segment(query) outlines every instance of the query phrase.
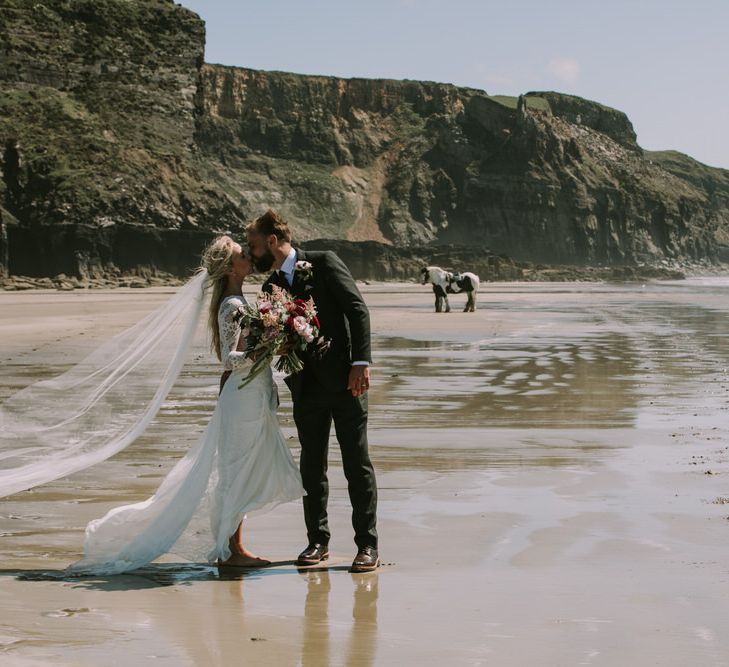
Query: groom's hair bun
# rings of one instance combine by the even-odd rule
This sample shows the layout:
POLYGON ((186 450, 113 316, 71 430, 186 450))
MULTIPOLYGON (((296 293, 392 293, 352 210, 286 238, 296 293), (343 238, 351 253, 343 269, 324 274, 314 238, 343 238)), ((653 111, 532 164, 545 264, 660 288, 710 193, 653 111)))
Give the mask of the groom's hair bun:
POLYGON ((265 213, 256 219, 248 227, 264 236, 275 235, 281 241, 291 242, 291 233, 287 223, 277 212, 272 209, 268 209, 265 213))

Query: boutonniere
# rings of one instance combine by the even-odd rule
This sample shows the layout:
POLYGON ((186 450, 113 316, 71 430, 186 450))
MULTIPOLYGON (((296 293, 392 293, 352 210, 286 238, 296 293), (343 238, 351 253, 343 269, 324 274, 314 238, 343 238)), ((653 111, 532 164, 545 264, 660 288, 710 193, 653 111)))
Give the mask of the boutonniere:
POLYGON ((313 272, 312 265, 310 262, 303 260, 298 260, 295 265, 295 271, 303 281, 307 281, 312 278, 313 272))

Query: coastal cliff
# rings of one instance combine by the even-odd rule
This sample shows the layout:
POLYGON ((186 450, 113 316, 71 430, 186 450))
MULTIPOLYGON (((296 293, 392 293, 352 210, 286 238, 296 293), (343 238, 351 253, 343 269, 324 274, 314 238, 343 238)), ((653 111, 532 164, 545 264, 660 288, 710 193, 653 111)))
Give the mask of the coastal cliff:
MULTIPOLYGON (((680 265, 729 261, 729 172, 704 165, 675 152, 643 152, 626 114, 594 102, 554 92, 530 92, 519 98, 492 96, 483 91, 430 82, 350 79, 262 71, 204 63, 204 23, 193 13, 169 0, 7 0, 0 7, 0 227, 4 230, 5 273, 38 276, 65 274, 83 280, 123 274, 185 276, 204 242, 220 230, 241 234, 242 225, 270 205, 289 218, 299 242, 325 238, 369 243, 373 267, 408 253, 418 262, 466 247, 486 257, 507 257, 509 267, 524 262, 589 266, 680 265)), ((363 261, 359 278, 382 278, 399 272, 393 268, 376 270, 363 261)))

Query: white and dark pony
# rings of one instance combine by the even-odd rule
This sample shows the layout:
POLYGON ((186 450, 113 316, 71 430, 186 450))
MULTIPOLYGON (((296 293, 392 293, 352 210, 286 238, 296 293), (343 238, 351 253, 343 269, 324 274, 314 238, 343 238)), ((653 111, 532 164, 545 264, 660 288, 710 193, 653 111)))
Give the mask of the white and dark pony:
POLYGON ((435 312, 442 312, 445 303, 445 312, 450 312, 450 307, 447 294, 466 292, 467 302, 463 312, 474 312, 476 305, 476 296, 480 283, 479 277, 472 272, 452 273, 435 266, 426 266, 421 271, 422 285, 431 282, 435 296, 435 312))

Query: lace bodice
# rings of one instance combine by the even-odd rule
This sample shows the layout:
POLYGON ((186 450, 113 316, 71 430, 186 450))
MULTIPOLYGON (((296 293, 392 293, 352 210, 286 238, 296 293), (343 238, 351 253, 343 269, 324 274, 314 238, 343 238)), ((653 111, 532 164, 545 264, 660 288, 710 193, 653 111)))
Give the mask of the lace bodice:
POLYGON ((220 345, 221 359, 224 369, 232 371, 251 368, 253 364, 251 360, 245 358, 245 342, 241 337, 241 330, 239 325, 233 318, 239 307, 246 305, 246 298, 242 295, 235 295, 223 298, 218 313, 218 324, 220 335, 220 345))

